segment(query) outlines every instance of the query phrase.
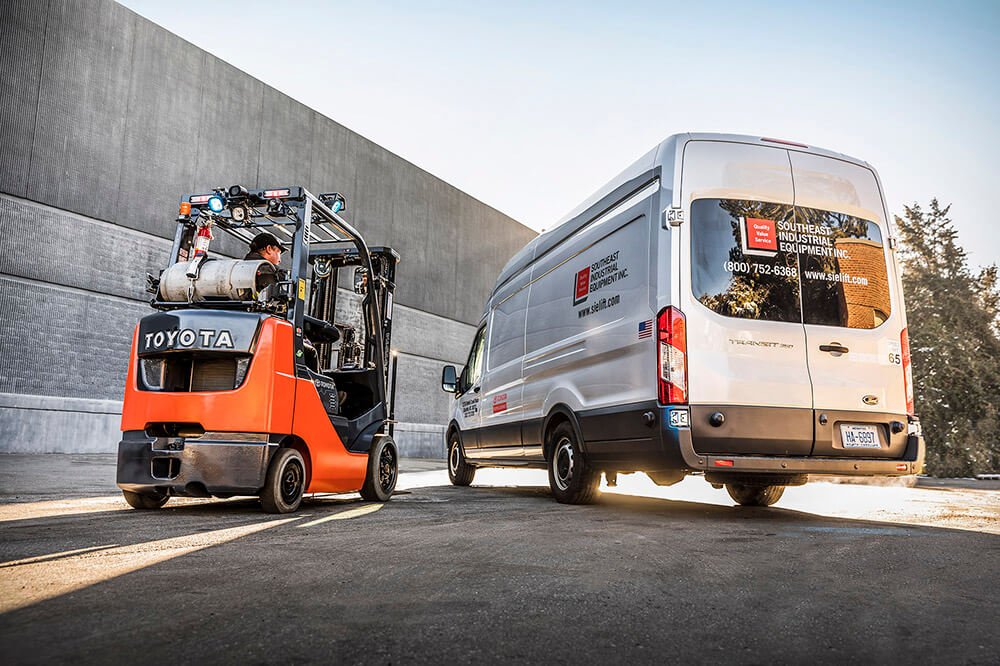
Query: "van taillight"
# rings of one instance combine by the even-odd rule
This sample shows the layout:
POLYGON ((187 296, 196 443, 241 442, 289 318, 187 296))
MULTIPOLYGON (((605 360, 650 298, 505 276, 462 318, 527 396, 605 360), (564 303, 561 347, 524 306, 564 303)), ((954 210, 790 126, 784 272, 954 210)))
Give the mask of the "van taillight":
POLYGON ((678 404, 687 403, 686 325, 686 321, 683 313, 675 307, 671 306, 660 311, 657 318, 658 348, 658 395, 660 404, 678 404))
POLYGON ((908 415, 915 416, 914 395, 910 351, 907 327, 901 331, 901 351, 905 394, 906 396, 906 406, 908 415))

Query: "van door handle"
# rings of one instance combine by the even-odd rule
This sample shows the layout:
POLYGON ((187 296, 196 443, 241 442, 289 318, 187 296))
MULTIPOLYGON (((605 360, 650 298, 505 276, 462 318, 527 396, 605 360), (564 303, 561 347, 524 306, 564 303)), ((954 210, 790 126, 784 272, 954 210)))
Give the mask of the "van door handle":
POLYGON ((824 352, 828 352, 845 354, 849 352, 849 348, 836 343, 832 344, 820 345, 819 350, 824 352))

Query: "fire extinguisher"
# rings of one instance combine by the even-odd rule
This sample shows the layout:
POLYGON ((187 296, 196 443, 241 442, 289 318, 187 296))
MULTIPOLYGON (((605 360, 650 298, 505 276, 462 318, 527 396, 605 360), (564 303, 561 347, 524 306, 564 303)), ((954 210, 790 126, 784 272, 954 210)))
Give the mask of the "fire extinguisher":
POLYGON ((199 222, 198 228, 193 243, 193 257, 186 272, 187 277, 192 278, 196 278, 201 264, 207 256, 209 244, 213 237, 211 229, 211 220, 207 219, 199 222))

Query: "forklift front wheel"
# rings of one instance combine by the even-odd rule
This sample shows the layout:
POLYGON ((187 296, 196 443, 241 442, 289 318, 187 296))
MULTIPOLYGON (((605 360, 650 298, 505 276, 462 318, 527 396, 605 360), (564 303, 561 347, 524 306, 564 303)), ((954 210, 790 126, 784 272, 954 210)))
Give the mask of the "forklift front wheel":
POLYGON ((165 505, 169 498, 169 494, 156 492, 152 493, 139 493, 126 490, 122 490, 126 502, 133 508, 143 510, 149 510, 158 509, 165 505))
POLYGON ((270 464, 266 477, 265 484, 260 496, 262 508, 266 513, 288 513, 296 511, 301 503, 305 486, 305 464, 302 456, 297 450, 289 448, 281 448, 275 454, 270 464))
POLYGON ((368 467, 364 484, 360 491, 362 498, 368 501, 375 501, 384 502, 389 500, 395 487, 398 476, 398 456, 395 444, 390 436, 377 437, 369 454, 368 467))

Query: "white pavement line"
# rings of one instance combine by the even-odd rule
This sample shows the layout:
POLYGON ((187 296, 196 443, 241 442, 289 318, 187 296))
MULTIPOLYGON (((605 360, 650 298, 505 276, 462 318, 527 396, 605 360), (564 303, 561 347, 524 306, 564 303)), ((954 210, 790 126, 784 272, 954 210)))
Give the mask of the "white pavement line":
POLYGON ((300 524, 296 527, 303 528, 312 526, 335 520, 342 520, 354 518, 373 513, 381 509, 385 505, 382 503, 377 503, 349 509, 305 523, 300 524))
POLYGON ((44 555, 4 562, 0 562, 0 568, 13 567, 67 557, 83 553, 109 549, 117 547, 119 544, 109 544, 107 545, 90 547, 65 551, 44 555))
POLYGON ((258 532, 287 524, 301 517, 273 519, 247 525, 116 547, 94 552, 86 552, 56 560, 40 561, 0 570, 0 613, 7 613, 49 599, 64 595, 174 558, 228 542, 258 532))

